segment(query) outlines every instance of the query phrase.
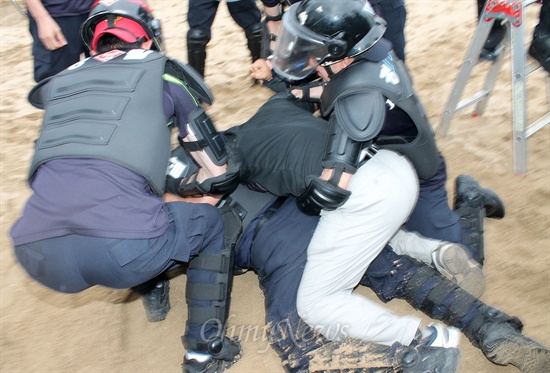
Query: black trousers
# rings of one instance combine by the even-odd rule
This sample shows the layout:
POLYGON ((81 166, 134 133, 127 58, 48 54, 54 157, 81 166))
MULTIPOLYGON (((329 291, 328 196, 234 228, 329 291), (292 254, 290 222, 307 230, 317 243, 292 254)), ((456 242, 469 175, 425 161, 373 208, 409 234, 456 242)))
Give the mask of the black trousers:
POLYGON ((37 83, 46 78, 56 74, 80 60, 83 52, 87 57, 88 53, 81 39, 80 32, 80 27, 87 18, 87 14, 84 15, 61 17, 54 18, 60 27, 68 43, 64 47, 51 51, 46 48, 39 39, 38 34, 37 25, 33 18, 29 16, 29 31, 33 39, 32 52, 34 60, 34 78, 37 83))
MULTIPOLYGON (((187 18, 190 30, 191 29, 199 28, 198 29, 208 30, 210 38, 210 30, 215 18, 218 7, 220 2, 216 0, 189 0, 188 13, 187 18)), ((228 11, 234 20, 243 30, 247 30, 251 26, 260 22, 261 20, 261 12, 257 5, 255 0, 242 0, 234 2, 227 2, 228 11)))

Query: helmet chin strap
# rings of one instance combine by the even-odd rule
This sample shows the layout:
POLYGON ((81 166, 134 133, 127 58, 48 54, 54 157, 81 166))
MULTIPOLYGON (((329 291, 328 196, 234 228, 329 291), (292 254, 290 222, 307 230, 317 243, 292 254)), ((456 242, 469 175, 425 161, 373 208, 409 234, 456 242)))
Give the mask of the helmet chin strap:
POLYGON ((323 66, 323 67, 327 73, 328 76, 331 80, 335 74, 331 68, 331 65, 325 65, 327 66, 323 66))

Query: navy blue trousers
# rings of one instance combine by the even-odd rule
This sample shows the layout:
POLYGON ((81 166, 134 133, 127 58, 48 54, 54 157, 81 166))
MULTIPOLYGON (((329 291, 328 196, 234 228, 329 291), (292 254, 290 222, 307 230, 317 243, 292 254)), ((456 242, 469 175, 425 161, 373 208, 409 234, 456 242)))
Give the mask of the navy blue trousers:
POLYGON ((54 19, 60 27, 66 39, 68 44, 56 50, 51 51, 45 48, 38 36, 37 25, 33 18, 29 16, 29 31, 33 39, 32 52, 34 60, 34 80, 38 82, 48 77, 55 75, 80 60, 82 54, 89 55, 81 39, 80 32, 80 28, 83 22, 87 19, 88 15, 84 15, 61 17, 55 17, 54 19))
MULTIPOLYGON (((209 37, 211 37, 210 30, 215 18, 220 1, 216 0, 189 0, 187 19, 190 29, 202 29, 208 31, 209 37)), ((245 31, 250 27, 261 22, 261 12, 257 5, 255 0, 241 0, 234 2, 226 2, 230 15, 238 25, 245 31)))
MULTIPOLYGON (((150 280, 170 269, 187 262, 200 254, 218 254, 224 247, 223 223, 218 210, 213 206, 202 204, 174 202, 165 204, 169 219, 169 227, 163 235, 149 239, 132 239, 102 238, 77 235, 71 235, 47 239, 15 247, 15 254, 20 263, 35 280, 52 289, 66 293, 76 293, 96 285, 120 289, 131 288, 150 280)), ((217 273, 198 269, 187 269, 187 282, 206 284, 217 284, 217 273)), ((186 333, 202 340, 218 333, 217 326, 206 326, 194 324, 188 324, 186 333)), ((209 307, 211 301, 188 300, 190 305, 209 307)))
MULTIPOLYGON (((258 274, 261 287, 265 297, 266 317, 268 332, 272 346, 282 358, 283 364, 287 364, 291 355, 294 360, 292 364, 299 364, 300 369, 307 369, 306 354, 319 347, 319 339, 309 337, 314 333, 298 316, 296 308, 296 294, 307 258, 307 248, 318 222, 319 216, 306 216, 299 211, 292 196, 287 200, 257 233, 254 240, 249 240, 256 226, 254 219, 243 235, 246 245, 237 245, 236 265, 241 268, 251 268, 258 274)), ((441 239, 451 240, 454 235, 461 235, 462 229, 458 223, 458 215, 451 211, 447 201, 447 193, 443 187, 446 180, 445 164, 442 158, 438 175, 430 181, 421 183, 421 198, 407 224, 411 230, 413 226, 423 234, 430 237, 437 236, 441 239), (438 220, 437 215, 443 216, 442 223, 438 220)), ((387 302, 393 299, 403 299, 405 287, 408 281, 419 269, 419 263, 397 254, 387 245, 369 266, 360 283, 372 289, 382 301, 387 302)), ((292 371, 296 368, 286 366, 287 370, 292 371)), ((262 219, 260 215, 256 220, 262 219)))
POLYGON ((472 252, 472 248, 465 244, 466 234, 460 223, 460 215, 450 208, 448 200, 448 194, 446 188, 447 177, 446 164, 444 158, 440 155, 440 162, 437 174, 429 180, 420 180, 419 197, 416 205, 409 217, 405 225, 408 230, 417 232, 426 237, 463 244, 472 252))

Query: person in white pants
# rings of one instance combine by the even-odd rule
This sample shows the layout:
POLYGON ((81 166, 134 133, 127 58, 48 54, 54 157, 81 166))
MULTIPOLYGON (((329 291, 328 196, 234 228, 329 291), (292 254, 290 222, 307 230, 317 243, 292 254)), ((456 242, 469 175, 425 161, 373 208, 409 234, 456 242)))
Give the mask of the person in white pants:
POLYGON ((413 167, 406 158, 392 151, 381 150, 352 176, 347 188, 352 194, 345 204, 333 211, 322 210, 319 223, 308 248, 307 262, 299 288, 297 306, 299 315, 309 324, 320 331, 327 339, 336 340, 353 337, 389 345, 397 341, 408 346, 414 338, 420 326, 420 319, 413 317, 398 317, 378 303, 353 293, 353 289, 357 286, 368 266, 404 223, 415 205, 418 193, 418 179, 413 167))

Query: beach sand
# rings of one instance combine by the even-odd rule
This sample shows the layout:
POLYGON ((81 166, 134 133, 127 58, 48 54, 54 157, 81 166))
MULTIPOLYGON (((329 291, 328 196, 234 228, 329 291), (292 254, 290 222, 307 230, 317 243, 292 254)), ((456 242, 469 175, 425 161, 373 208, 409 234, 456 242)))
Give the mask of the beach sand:
MULTIPOLYGON (((96 287, 74 295, 56 293, 32 281, 15 260, 7 231, 19 215, 30 192, 25 180, 33 145, 40 127, 42 112, 32 107, 25 98, 34 84, 32 78, 31 39, 27 29, 27 21, 8 0, 1 0, 0 5, 0 123, 1 188, 0 283, 0 372, 179 372, 184 350, 180 340, 187 315, 184 296, 185 274, 176 275, 171 282, 171 310, 165 321, 148 324, 140 299, 127 290, 113 290, 96 287)), ((453 119, 447 136, 437 141, 447 160, 449 173, 448 194, 452 196, 454 178, 460 174, 473 175, 484 186, 496 190, 506 203, 506 217, 501 220, 486 220, 486 260, 484 268, 489 283, 481 300, 523 320, 525 334, 550 347, 550 128, 546 127, 528 139, 528 174, 516 175, 513 171, 512 133, 512 107, 509 57, 508 56, 484 115, 474 118, 470 109, 458 113, 453 119)), ((407 61, 415 86, 434 128, 438 124, 476 26, 475 2, 471 0, 445 1, 407 0, 407 61)), ((249 118, 270 95, 268 89, 255 85, 249 77, 250 58, 244 35, 228 14, 226 7, 222 2, 213 28, 212 40, 209 45, 205 80, 214 93, 215 102, 207 109, 219 130, 241 124, 249 118)), ((263 297, 254 272, 235 278, 229 323, 231 334, 240 336, 244 350, 244 356, 228 372, 283 372, 278 356, 269 346, 263 333, 264 319, 263 297)), ((158 18, 162 20, 168 55, 186 62, 187 0, 151 0, 150 4, 158 18)), ((460 346, 462 353, 460 372, 516 372, 516 368, 493 365, 464 336, 460 346)), ((528 117, 530 122, 547 112, 546 73, 540 69, 528 77, 528 117)), ((479 64, 470 80, 466 95, 480 88, 487 64, 479 64)), ((399 315, 413 314, 431 320, 402 301, 392 301, 387 306, 399 315)), ((538 4, 527 8, 528 25, 531 29, 538 19, 538 4)), ((362 288, 358 292, 375 299, 368 289, 362 288)))

